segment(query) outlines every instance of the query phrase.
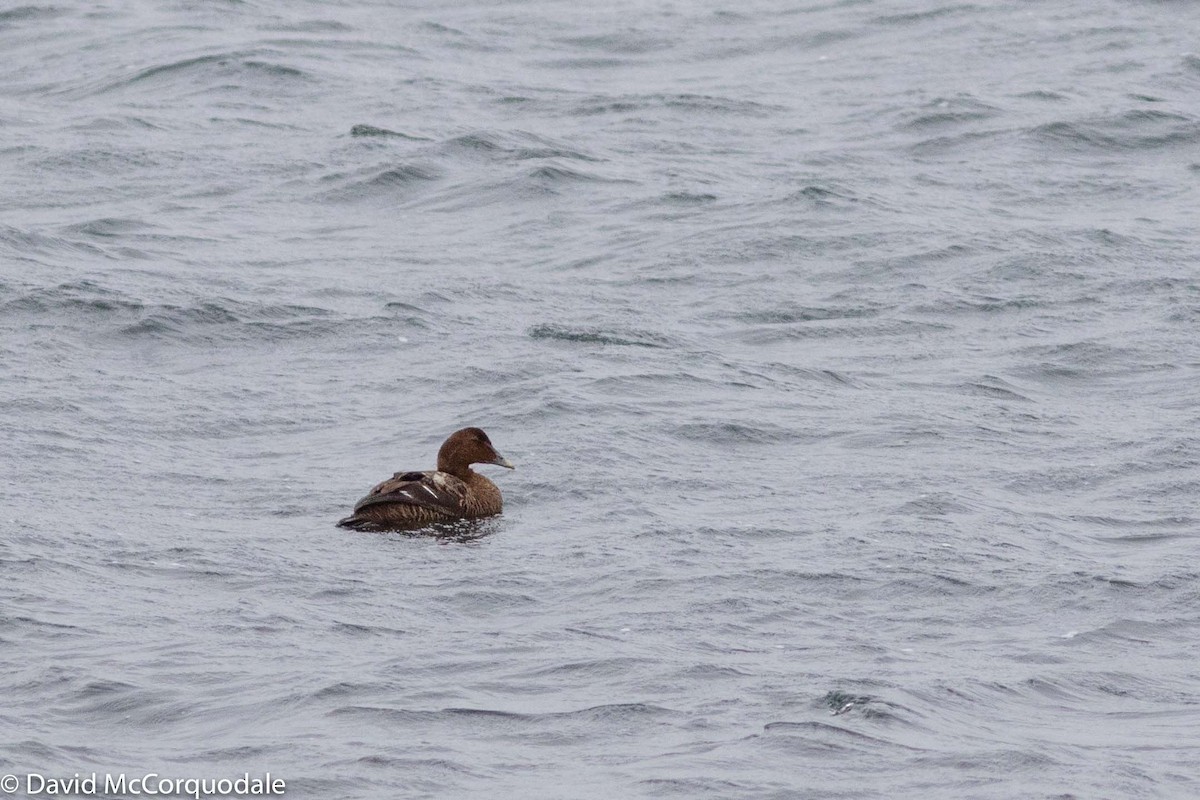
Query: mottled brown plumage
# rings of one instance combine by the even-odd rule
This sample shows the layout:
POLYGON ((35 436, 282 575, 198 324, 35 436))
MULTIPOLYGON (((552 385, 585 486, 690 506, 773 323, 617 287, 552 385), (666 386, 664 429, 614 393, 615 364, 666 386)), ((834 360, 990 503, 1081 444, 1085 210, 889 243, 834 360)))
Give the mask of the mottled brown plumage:
POLYGON ((439 450, 436 470, 427 471, 399 472, 376 486, 355 505, 353 514, 338 522, 339 526, 362 530, 396 530, 427 526, 434 523, 490 516, 502 512, 501 492, 492 481, 471 469, 470 464, 483 463, 494 464, 512 469, 512 465, 495 450, 486 434, 480 428, 472 427, 457 431, 447 438, 439 450))

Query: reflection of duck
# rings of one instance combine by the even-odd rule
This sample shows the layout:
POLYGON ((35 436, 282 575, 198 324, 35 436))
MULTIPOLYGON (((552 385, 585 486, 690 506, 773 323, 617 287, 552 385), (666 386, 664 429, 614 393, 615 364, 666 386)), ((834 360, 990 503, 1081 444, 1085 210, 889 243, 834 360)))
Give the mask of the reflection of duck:
POLYGON ((433 471, 399 472, 376 486, 355 505, 353 514, 338 522, 339 526, 365 531, 393 530, 420 527, 434 523, 489 516, 502 511, 502 498, 498 487, 486 477, 470 469, 470 465, 478 463, 494 464, 512 469, 516 468, 497 452, 484 431, 474 426, 454 432, 443 444, 438 452, 437 469, 433 471))

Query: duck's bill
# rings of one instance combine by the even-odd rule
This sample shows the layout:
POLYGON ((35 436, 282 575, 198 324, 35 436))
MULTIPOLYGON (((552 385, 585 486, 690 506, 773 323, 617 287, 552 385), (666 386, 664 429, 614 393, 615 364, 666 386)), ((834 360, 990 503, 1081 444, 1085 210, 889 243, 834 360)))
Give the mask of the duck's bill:
POLYGON ((489 463, 515 470, 515 466, 505 458, 502 456, 498 455, 495 459, 489 463))

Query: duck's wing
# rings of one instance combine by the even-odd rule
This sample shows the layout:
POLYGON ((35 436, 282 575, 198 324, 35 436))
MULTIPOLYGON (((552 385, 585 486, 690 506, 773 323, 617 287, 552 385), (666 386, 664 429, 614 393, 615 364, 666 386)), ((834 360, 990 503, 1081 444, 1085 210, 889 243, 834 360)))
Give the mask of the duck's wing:
POLYGON ((386 504, 399 504, 418 507, 455 517, 463 516, 468 495, 468 486, 464 481, 448 473, 436 471, 398 473, 377 485, 353 507, 355 514, 366 508, 386 504))

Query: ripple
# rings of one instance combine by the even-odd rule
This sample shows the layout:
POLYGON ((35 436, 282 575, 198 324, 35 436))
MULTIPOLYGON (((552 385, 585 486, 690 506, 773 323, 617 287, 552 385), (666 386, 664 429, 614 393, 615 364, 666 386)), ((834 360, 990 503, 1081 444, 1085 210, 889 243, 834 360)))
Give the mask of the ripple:
POLYGON ((913 752, 923 752, 924 748, 904 744, 824 722, 810 721, 796 722, 781 721, 768 723, 763 728, 765 734, 781 737, 788 751, 816 751, 828 753, 874 753, 896 749, 913 752))
POLYGON ((596 328, 571 327, 549 324, 541 324, 529 329, 528 333, 531 339, 557 341, 572 343, 653 348, 663 348, 672 346, 667 338, 659 335, 643 332, 619 330, 613 331, 596 328))
POLYGON ((804 435, 797 431, 775 425, 763 424, 752 425, 728 422, 721 423, 686 423, 674 426, 672 430, 675 435, 688 440, 719 445, 733 445, 750 444, 765 445, 808 440, 815 437, 804 435))
MULTIPOLYGON (((772 115, 788 109, 782 106, 713 95, 683 93, 679 94, 632 94, 613 96, 598 95, 580 101, 573 113, 583 116, 663 110, 673 110, 706 114, 743 115, 759 117, 772 115)), ((618 62, 607 66, 614 66, 624 62, 618 62)))
POLYGON ((771 309, 756 309, 739 312, 732 316, 739 321, 754 324, 781 325, 818 321, 871 318, 880 315, 885 309, 881 307, 853 306, 790 306, 771 309))
POLYGON ((351 137, 366 138, 395 138, 412 141, 430 141, 427 137, 416 136, 388 129, 367 124, 356 124, 351 128, 350 133, 351 137))
POLYGON ((1200 121, 1190 116, 1154 110, 1131 110, 1118 115, 1073 122, 1054 122, 1036 128, 1031 132, 1037 140, 1076 151, 1096 151, 1115 152, 1150 151, 1200 143, 1200 121))
POLYGON ((334 202, 348 202, 373 201, 382 199, 397 200, 408 199, 425 187, 438 181, 441 177, 441 171, 431 166, 414 164, 390 165, 382 168, 374 167, 363 170, 352 176, 341 174, 329 175, 321 180, 325 183, 338 183, 337 188, 325 190, 318 195, 319 199, 334 202))
POLYGON ((241 69, 263 72, 273 76, 297 77, 304 74, 299 70, 246 59, 230 54, 228 55, 211 55, 192 58, 144 69, 126 80, 124 84, 131 84, 141 81, 164 76, 174 76, 181 73, 188 77, 198 73, 206 72, 211 67, 221 67, 220 72, 237 71, 241 69))

